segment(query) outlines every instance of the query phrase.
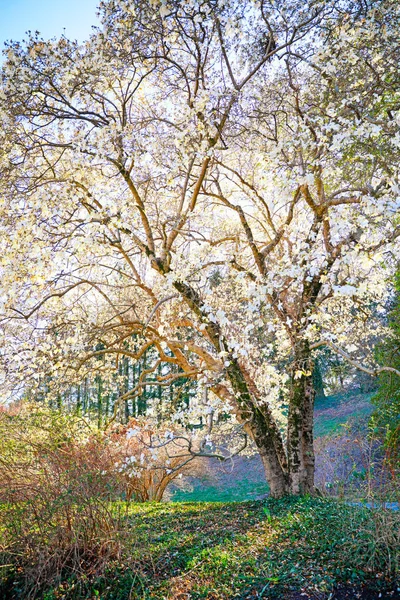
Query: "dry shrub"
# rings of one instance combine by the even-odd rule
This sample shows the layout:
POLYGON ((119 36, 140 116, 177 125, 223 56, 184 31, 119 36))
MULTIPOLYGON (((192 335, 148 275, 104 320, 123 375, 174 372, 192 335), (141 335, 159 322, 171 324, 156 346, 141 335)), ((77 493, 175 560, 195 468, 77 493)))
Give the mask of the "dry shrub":
POLYGON ((33 597, 44 587, 70 575, 84 572, 88 575, 100 573, 110 559, 118 557, 121 549, 120 518, 110 500, 115 499, 119 491, 119 482, 115 477, 113 447, 88 428, 83 420, 35 406, 24 406, 15 415, 4 412, 0 415, 0 505, 2 520, 2 530, 0 536, 0 549, 4 564, 10 565, 10 574, 22 573, 27 585, 25 598, 33 597))
POLYGON ((327 495, 349 499, 379 501, 383 499, 397 501, 399 496, 399 474, 390 461, 381 439, 375 435, 373 431, 361 431, 349 425, 341 435, 335 435, 318 438, 315 442, 316 464, 316 486, 327 495))
POLYGON ((316 440, 316 485, 327 495, 342 498, 346 503, 365 506, 368 511, 368 518, 359 522, 360 537, 365 541, 359 546, 360 560, 365 560, 365 556, 369 557, 370 569, 378 573, 383 573, 396 578, 400 572, 400 543, 399 512, 400 490, 398 473, 395 469, 380 438, 375 435, 373 430, 367 431, 360 431, 349 425, 343 435, 329 436, 316 440))
POLYGON ((121 498, 138 501, 161 501, 167 485, 183 473, 188 473, 196 461, 190 451, 190 440, 164 428, 156 429, 149 422, 132 420, 126 426, 116 426, 106 432, 94 431, 82 418, 45 408, 37 404, 21 404, 20 408, 0 411, 0 556, 3 580, 25 582, 24 598, 36 597, 43 590, 73 576, 95 577, 102 575, 111 559, 119 560, 127 544, 124 536, 129 536, 129 528, 122 526, 127 507, 121 498))
POLYGON ((196 459, 191 440, 181 431, 168 427, 156 427, 148 420, 131 419, 128 424, 115 426, 110 432, 110 438, 118 451, 118 461, 116 465, 122 479, 125 483, 126 497, 128 501, 132 499, 138 502, 155 501, 161 501, 168 485, 178 478, 198 470, 199 459, 196 459))

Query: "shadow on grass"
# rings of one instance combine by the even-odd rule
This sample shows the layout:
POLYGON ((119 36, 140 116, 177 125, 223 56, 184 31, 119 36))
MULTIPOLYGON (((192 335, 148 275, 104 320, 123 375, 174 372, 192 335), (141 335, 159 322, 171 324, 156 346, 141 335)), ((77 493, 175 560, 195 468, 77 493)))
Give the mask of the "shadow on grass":
MULTIPOLYGON (((391 572, 394 578, 400 550, 375 541, 373 530, 375 524, 367 508, 344 505, 330 500, 304 497, 241 503, 198 503, 132 504, 125 519, 124 531, 129 533, 124 540, 125 549, 119 561, 110 564, 103 575, 76 574, 57 588, 41 596, 45 600, 71 600, 100 598, 104 600, 162 600, 207 599, 211 600, 257 598, 273 599, 298 598, 294 593, 325 600, 336 586, 356 586, 373 581, 376 588, 383 590, 391 572)), ((390 524, 392 531, 399 530, 400 518, 393 513, 390 517, 398 520, 390 524)), ((15 594, 10 599, 19 597, 15 594)))
POLYGON ((283 500, 241 504, 207 505, 176 504, 140 511, 130 517, 137 536, 137 551, 147 543, 146 552, 141 554, 147 565, 143 573, 141 598, 157 599, 166 598, 231 598, 282 598, 291 591, 320 594, 320 598, 327 596, 337 585, 360 585, 373 580, 374 587, 383 589, 387 583, 383 575, 387 570, 387 549, 383 543, 379 548, 371 536, 374 525, 369 511, 325 500, 306 498, 291 498, 283 500))

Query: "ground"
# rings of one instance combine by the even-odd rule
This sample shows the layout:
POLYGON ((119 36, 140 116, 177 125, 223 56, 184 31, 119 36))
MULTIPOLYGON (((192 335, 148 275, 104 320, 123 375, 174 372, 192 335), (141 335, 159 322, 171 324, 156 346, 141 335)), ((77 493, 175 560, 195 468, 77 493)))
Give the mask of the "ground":
MULTIPOLYGON (((350 506, 332 500, 309 498, 287 498, 279 501, 273 500, 239 503, 175 503, 131 505, 127 517, 128 535, 124 552, 117 559, 109 561, 105 572, 101 575, 77 574, 69 577, 42 596, 46 600, 94 599, 109 600, 240 600, 261 598, 273 600, 357 600, 400 599, 400 590, 395 581, 400 549, 392 546, 390 539, 374 540, 375 523, 374 513, 365 508, 350 506), (387 558, 391 554, 390 566, 387 558)), ((400 530, 400 514, 387 511, 387 531, 400 530)), ((0 598, 26 598, 26 595, 12 595, 10 590, 0 598)))
MULTIPOLYGON (((105 556, 97 563, 88 558, 80 568, 61 567, 60 574, 41 583, 32 596, 31 577, 36 575, 37 567, 33 565, 30 576, 27 567, 6 569, 9 557, 3 556, 0 572, 0 599, 5 600, 25 600, 32 597, 48 600, 252 600, 400 600, 400 512, 374 508, 326 498, 288 498, 277 500, 267 498, 262 468, 257 457, 241 457, 232 468, 225 466, 224 470, 212 464, 206 478, 191 481, 192 490, 176 489, 170 502, 152 504, 116 503, 111 511, 119 517, 117 530, 110 530, 110 538, 116 550, 100 547, 105 556), (197 502, 181 502, 191 498, 197 502)), ((337 449, 332 440, 354 420, 365 424, 371 411, 370 396, 354 395, 325 398, 318 402, 316 408, 316 425, 317 441, 331 459, 337 449)))

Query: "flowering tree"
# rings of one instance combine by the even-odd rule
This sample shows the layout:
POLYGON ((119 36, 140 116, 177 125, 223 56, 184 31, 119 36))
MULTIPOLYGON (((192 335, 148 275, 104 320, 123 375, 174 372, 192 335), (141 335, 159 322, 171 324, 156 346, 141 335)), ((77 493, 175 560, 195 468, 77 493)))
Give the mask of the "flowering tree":
POLYGON ((382 270, 383 257, 398 255, 398 88, 396 30, 400 14, 395 2, 349 2, 344 12, 342 2, 247 2, 234 5, 220 1, 110 1, 101 3, 103 27, 81 46, 64 38, 49 43, 32 36, 25 45, 11 44, 7 49, 0 95, 2 126, 2 275, 4 290, 4 366, 8 381, 42 385, 44 378, 54 394, 100 371, 105 385, 112 385, 120 356, 137 360, 152 346, 159 356, 135 384, 121 393, 120 402, 141 393, 144 385, 166 385, 183 376, 199 381, 199 408, 206 411, 210 430, 216 405, 231 412, 253 440, 261 456, 273 496, 314 491, 312 351, 326 344, 357 365, 366 350, 374 315, 385 292, 382 270), (288 404, 286 433, 276 407, 288 404), (175 369, 156 371, 165 363, 176 365, 175 369))

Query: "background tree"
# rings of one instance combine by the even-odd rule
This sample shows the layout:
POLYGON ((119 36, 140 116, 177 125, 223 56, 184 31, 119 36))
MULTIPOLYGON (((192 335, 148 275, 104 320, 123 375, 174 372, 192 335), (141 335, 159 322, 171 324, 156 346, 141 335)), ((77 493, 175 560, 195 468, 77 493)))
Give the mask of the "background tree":
POLYGON ((96 357, 98 368, 93 367, 82 381, 59 391, 56 395, 50 392, 54 383, 57 389, 58 382, 45 377, 38 389, 25 389, 24 396, 27 400, 49 403, 50 407, 61 409, 83 416, 89 420, 96 422, 99 428, 106 427, 116 420, 122 423, 127 423, 131 417, 150 416, 159 424, 180 406, 190 407, 190 401, 196 394, 196 383, 172 364, 160 361, 156 349, 150 346, 139 359, 133 360, 128 356, 121 356, 111 370, 111 379, 108 374, 109 367, 104 368, 104 358, 101 354, 96 357), (163 384, 163 380, 168 382, 167 386, 163 384))

